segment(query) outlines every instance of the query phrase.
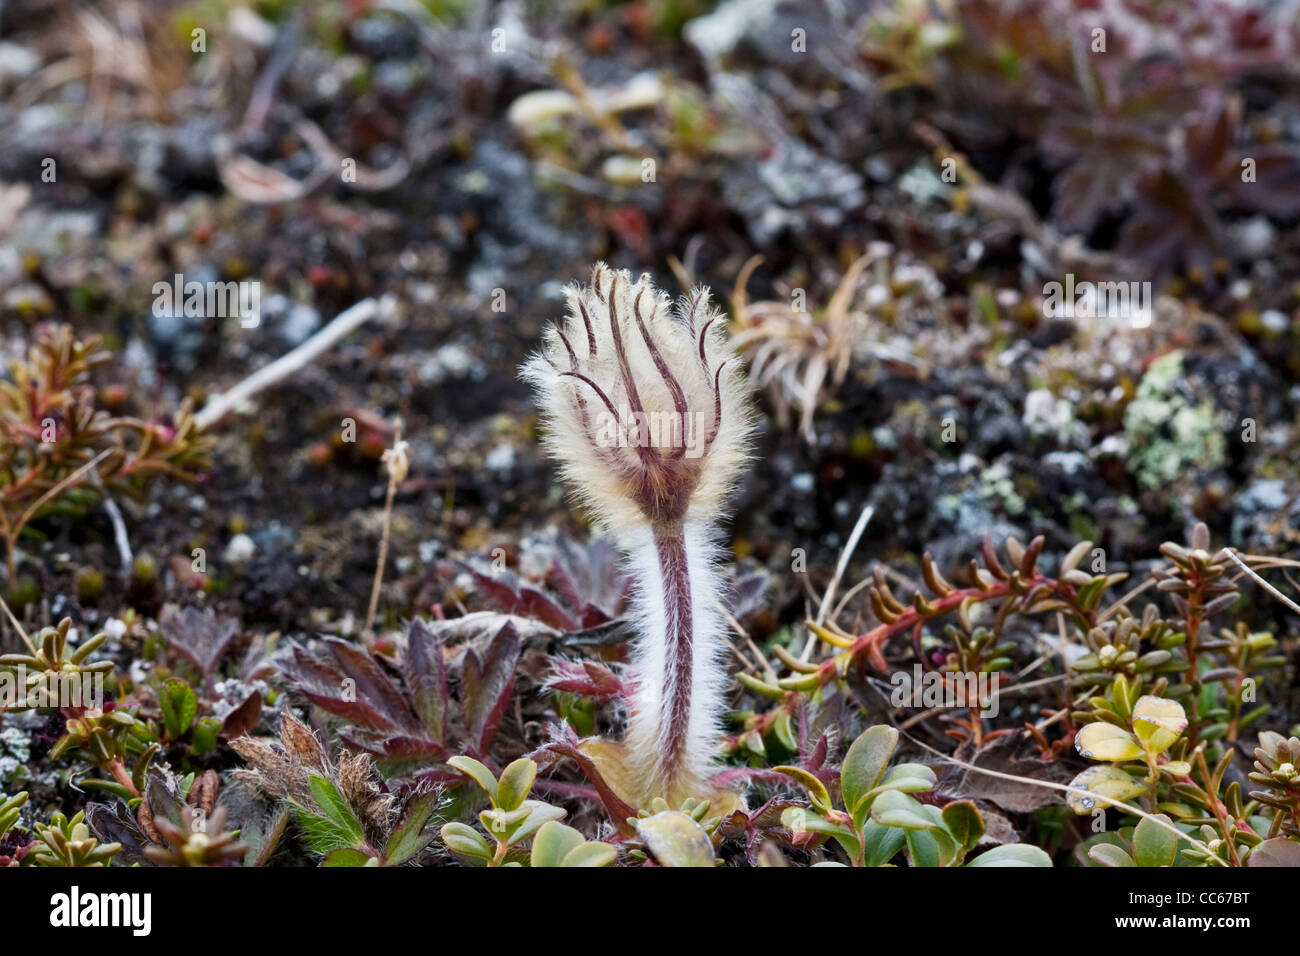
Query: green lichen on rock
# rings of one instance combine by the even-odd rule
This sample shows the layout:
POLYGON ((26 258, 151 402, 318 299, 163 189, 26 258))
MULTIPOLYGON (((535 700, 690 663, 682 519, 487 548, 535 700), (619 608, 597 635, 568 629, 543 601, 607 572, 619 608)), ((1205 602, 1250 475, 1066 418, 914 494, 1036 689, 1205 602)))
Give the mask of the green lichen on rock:
POLYGON ((1125 411, 1124 428, 1129 440, 1128 466, 1144 488, 1156 488, 1175 480, 1189 468, 1212 469, 1223 464, 1225 451, 1223 438, 1215 424, 1213 403, 1209 398, 1194 404, 1176 388, 1183 377, 1183 352, 1173 351, 1153 361, 1140 383, 1136 395, 1125 411))

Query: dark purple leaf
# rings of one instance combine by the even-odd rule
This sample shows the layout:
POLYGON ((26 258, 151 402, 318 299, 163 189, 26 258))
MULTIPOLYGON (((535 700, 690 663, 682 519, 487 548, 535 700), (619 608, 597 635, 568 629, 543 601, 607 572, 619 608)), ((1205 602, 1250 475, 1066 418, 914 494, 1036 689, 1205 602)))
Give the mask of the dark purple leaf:
POLYGON ((442 746, 446 744, 447 734, 448 690, 441 638, 421 620, 415 618, 410 625, 404 662, 404 677, 417 715, 432 739, 442 746))
POLYGON ((263 701, 260 692, 255 690, 242 703, 227 714, 223 721, 220 735, 227 739, 232 739, 252 733, 259 723, 263 707, 263 701))
POLYGON ((507 623, 494 636, 482 656, 473 648, 466 651, 462 675, 462 703, 465 723, 470 742, 480 754, 486 754, 503 716, 510 702, 516 675, 516 666, 521 650, 521 642, 513 626, 507 623))
POLYGON ((159 631, 168 645, 186 658, 206 677, 214 673, 230 643, 240 631, 240 624, 235 618, 218 617, 211 608, 201 610, 194 607, 179 608, 168 604, 159 615, 159 631))
POLYGON ((341 669, 354 681, 357 698, 367 702, 386 717, 394 727, 418 734, 420 728, 406 700, 375 659, 367 652, 341 640, 328 638, 325 643, 341 669))

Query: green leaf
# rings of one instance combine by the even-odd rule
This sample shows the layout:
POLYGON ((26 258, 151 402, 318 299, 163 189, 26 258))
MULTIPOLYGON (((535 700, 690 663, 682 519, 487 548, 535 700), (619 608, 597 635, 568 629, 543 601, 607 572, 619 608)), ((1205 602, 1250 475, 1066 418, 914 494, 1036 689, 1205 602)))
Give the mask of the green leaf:
POLYGON ((530 863, 531 867, 562 867, 565 856, 584 844, 585 840, 580 832, 557 821, 548 821, 538 829, 531 848, 530 863))
POLYGON ((324 855, 338 849, 353 847, 357 842, 349 831, 327 817, 312 812, 297 804, 292 804, 297 821, 303 832, 304 840, 313 852, 324 855))
POLYGON ((1111 805, 1108 801, 1125 801, 1145 791, 1146 785, 1120 768, 1102 765, 1088 768, 1076 776, 1069 786, 1087 791, 1086 794, 1069 793, 1066 798, 1067 806, 1077 814, 1087 814, 1111 805))
POLYGON ((680 811, 668 810, 635 821, 636 832, 660 866, 675 867, 712 867, 716 863, 711 839, 703 827, 688 815, 680 811))
POLYGON ((1112 695, 1118 712, 1126 715, 1131 713, 1135 701, 1134 689, 1124 674, 1117 674, 1114 679, 1112 686, 1112 695))
POLYGON ((920 830, 906 830, 905 835, 910 862, 913 867, 939 867, 942 861, 939 843, 931 832, 920 830))
MULTIPOLYGON (((782 711, 777 716, 773 724, 773 733, 778 742, 788 751, 792 753, 798 753, 798 744, 794 728, 792 715, 786 711, 782 711)), ((739 674, 744 672, 736 672, 739 674)))
POLYGON ((347 834, 350 845, 364 844, 364 832, 362 826, 334 783, 328 778, 318 775, 310 775, 310 788, 314 801, 323 813, 341 832, 347 834))
POLYGON ((200 719, 194 724, 191 734, 191 750, 196 756, 211 752, 216 747, 219 735, 222 729, 222 722, 214 718, 206 717, 200 719))
POLYGON ((862 801, 859 810, 865 807, 869 808, 871 799, 888 790, 907 792, 923 792, 931 790, 937 781, 935 773, 927 766, 915 763, 904 763, 891 768, 885 775, 883 779, 868 795, 868 799, 862 801))
POLYGON ((385 846, 386 865, 398 865, 414 857, 426 848, 433 839, 433 830, 426 828, 438 805, 439 797, 434 791, 421 795, 410 801, 399 824, 388 837, 385 846))
POLYGON ((835 840, 852 856, 856 857, 861 849, 858 835, 850 828, 842 824, 831 821, 801 807, 788 807, 783 811, 781 819, 782 825, 788 828, 797 839, 805 833, 812 833, 829 837, 835 840))
POLYGON ((474 780, 487 794, 493 806, 497 806, 497 782, 495 777, 487 767, 480 762, 468 756, 459 755, 448 759, 447 764, 474 780))
POLYGON ((867 820, 863 829, 863 839, 862 844, 864 865, 870 867, 880 867, 892 860, 904 845, 907 831, 898 828, 886 826, 873 820, 867 820))
POLYGON ((516 810, 527 798, 537 774, 538 768, 535 762, 527 758, 519 758, 507 766, 503 771, 497 783, 496 803, 502 810, 516 810))
POLYGON ((1107 867, 1133 867, 1137 865, 1130 855, 1122 848, 1110 843, 1100 843, 1088 849, 1088 857, 1099 865, 1107 867))
POLYGON ((1052 862, 1048 854, 1038 847, 1026 844, 1009 844, 995 847, 981 854, 967 864, 968 867, 1052 867, 1052 862))
MULTIPOLYGON (((137 791, 143 793, 146 787, 147 772, 150 765, 159 748, 158 742, 151 744, 141 752, 132 769, 132 781, 137 791)), ((185 788, 185 793, 188 794, 188 783, 185 788)))
POLYGON ((192 724, 197 713, 198 705, 197 696, 188 683, 179 678, 168 679, 158 693, 158 697, 164 723, 169 739, 176 740, 184 736, 192 724))
POLYGON ((492 859, 493 853, 485 839, 472 827, 464 823, 452 822, 443 826, 439 832, 446 847, 459 856, 467 858, 472 862, 486 863, 492 859))
POLYGON ((828 813, 832 808, 831 800, 827 789, 820 779, 805 769, 791 766, 777 766, 772 768, 777 772, 796 779, 805 786, 809 793, 810 802, 819 812, 828 813))
POLYGON ((963 855, 973 849, 985 832, 985 825, 982 817, 974 803, 968 800, 950 802, 942 808, 941 815, 945 828, 957 844, 958 852, 963 855))
POLYGON ((326 855, 321 864, 322 867, 364 867, 375 863, 374 858, 360 850, 350 847, 346 847, 331 851, 326 855))
POLYGON ((529 838, 546 823, 555 820, 559 820, 567 816, 567 811, 561 808, 554 807, 540 801, 527 800, 521 805, 520 810, 526 810, 527 814, 522 821, 512 826, 505 841, 508 845, 512 846, 529 838))
POLYGON ((135 797, 131 790, 116 781, 93 778, 86 778, 79 783, 83 789, 101 791, 111 793, 128 802, 135 797))
MULTIPOLYGON (((1138 739, 1146 750, 1152 753, 1162 753, 1178 740, 1188 725, 1186 714, 1182 706, 1176 701, 1147 694, 1138 700, 1133 710, 1133 727, 1138 739)), ((1207 739, 1203 734, 1202 739, 1207 739)))
POLYGON ((1160 813, 1154 818, 1143 818, 1136 826, 1133 838, 1133 856, 1138 867, 1172 867, 1176 859, 1178 839, 1176 835, 1158 824, 1155 820, 1161 820, 1168 824, 1172 822, 1169 817, 1160 813))
POLYGON ((1262 842, 1251 851, 1247 863, 1248 867, 1300 867, 1300 844, 1285 837, 1275 837, 1262 842))
POLYGON ((1144 752, 1132 735, 1123 729, 1105 722, 1097 722, 1085 725, 1077 734, 1075 740, 1076 751, 1086 758, 1105 761, 1124 761, 1140 758, 1144 752))
POLYGON ((566 855, 560 865, 564 867, 587 868, 605 867, 614 863, 617 858, 617 850, 612 845, 602 842, 587 842, 582 845, 573 849, 566 855))
POLYGON ((934 828, 936 824, 924 811, 920 803, 900 791, 889 790, 877 797, 871 807, 871 818, 884 826, 897 827, 909 830, 926 830, 934 828))
POLYGON ((845 809, 856 817, 859 803, 865 800, 879 782, 896 748, 899 735, 895 728, 885 725, 877 725, 866 730, 851 744, 841 769, 841 788, 845 809))

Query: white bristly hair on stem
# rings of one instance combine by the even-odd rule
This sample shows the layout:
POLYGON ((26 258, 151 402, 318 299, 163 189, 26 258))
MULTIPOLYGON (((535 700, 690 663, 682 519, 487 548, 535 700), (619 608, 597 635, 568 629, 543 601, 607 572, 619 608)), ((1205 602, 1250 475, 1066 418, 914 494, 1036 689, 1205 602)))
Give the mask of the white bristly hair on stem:
POLYGON ((639 799, 662 796, 672 801, 705 793, 718 745, 725 673, 721 661, 725 623, 718 609, 717 538, 726 500, 747 459, 753 420, 747 383, 734 357, 722 314, 711 307, 707 289, 697 289, 673 307, 645 275, 637 280, 599 264, 588 287, 567 289, 568 312, 560 325, 547 331, 543 348, 523 369, 523 377, 534 386, 547 428, 545 446, 578 499, 605 528, 620 538, 636 588, 633 613, 637 634, 632 656, 634 696, 625 746, 639 799))

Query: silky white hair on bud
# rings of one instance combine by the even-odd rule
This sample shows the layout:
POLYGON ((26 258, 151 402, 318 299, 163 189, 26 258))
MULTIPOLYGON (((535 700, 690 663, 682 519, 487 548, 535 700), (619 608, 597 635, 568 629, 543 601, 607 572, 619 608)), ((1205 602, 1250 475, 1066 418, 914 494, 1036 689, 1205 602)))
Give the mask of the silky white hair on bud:
POLYGON ((523 368, 523 377, 534 386, 546 428, 545 447, 578 500, 604 528, 620 537, 635 584, 634 617, 637 633, 632 658, 634 695, 625 744, 640 797, 663 796, 671 800, 703 794, 717 750, 725 675, 721 661, 723 620, 716 607, 720 586, 715 546, 726 500, 747 461, 753 417, 747 381, 732 348, 724 316, 711 306, 708 289, 699 288, 673 306, 645 274, 634 282, 629 272, 611 270, 602 263, 595 266, 590 286, 568 288, 566 317, 545 334, 543 347, 523 368))

